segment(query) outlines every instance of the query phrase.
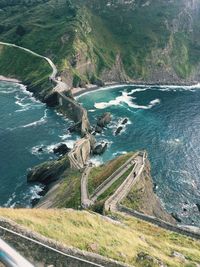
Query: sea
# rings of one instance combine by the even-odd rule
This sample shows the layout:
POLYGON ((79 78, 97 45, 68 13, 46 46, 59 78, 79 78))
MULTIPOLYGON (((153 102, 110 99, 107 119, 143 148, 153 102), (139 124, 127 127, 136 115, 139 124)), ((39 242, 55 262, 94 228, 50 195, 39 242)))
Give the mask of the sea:
POLYGON ((102 89, 79 96, 77 99, 88 111, 91 123, 95 124, 98 117, 107 112, 112 113, 112 123, 103 131, 103 135, 96 135, 99 142, 104 141, 109 144, 107 151, 100 157, 96 157, 92 161, 102 163, 119 155, 131 151, 146 150, 151 164, 151 172, 157 195, 168 212, 177 214, 184 224, 193 224, 200 227, 200 212, 196 204, 200 204, 200 85, 192 86, 168 86, 127 85, 123 86, 114 86, 102 89), (118 136, 116 130, 120 127, 124 127, 118 136), (128 119, 127 125, 122 124, 124 119, 128 119))
POLYGON ((34 166, 48 160, 52 160, 56 158, 53 152, 53 148, 57 147, 61 143, 66 143, 69 147, 73 147, 73 143, 79 136, 71 136, 68 132, 68 128, 71 124, 71 122, 51 109, 46 107, 46 105, 35 99, 30 92, 27 91, 25 86, 8 82, 0 82, 0 186, 0 207, 30 207, 33 199, 40 197, 40 193, 44 187, 40 184, 27 184, 27 174, 29 169, 34 166))
MULTIPOLYGON (((96 136, 98 142, 104 141, 108 143, 108 148, 102 156, 93 157, 92 161, 98 165, 117 156, 130 151, 146 150, 151 164, 151 172, 153 181, 156 186, 156 192, 167 211, 177 213, 184 224, 192 224, 200 227, 200 213, 196 204, 200 204, 200 85, 194 86, 159 86, 137 85, 120 85, 101 89, 81 95, 77 99, 88 111, 91 124, 95 125, 98 117, 106 112, 111 112, 113 121, 104 129, 102 134, 96 136), (116 130, 122 127, 120 134, 116 135, 116 130), (127 119, 127 123, 122 125, 123 119, 127 119)), ((56 159, 52 149, 61 143, 65 143, 71 148, 78 137, 67 132, 71 122, 65 118, 35 99, 26 89, 23 85, 5 82, 0 82, 0 184, 0 207, 30 207, 32 199, 37 198, 42 189, 42 184, 27 184, 26 175, 30 168, 47 160, 56 159)))

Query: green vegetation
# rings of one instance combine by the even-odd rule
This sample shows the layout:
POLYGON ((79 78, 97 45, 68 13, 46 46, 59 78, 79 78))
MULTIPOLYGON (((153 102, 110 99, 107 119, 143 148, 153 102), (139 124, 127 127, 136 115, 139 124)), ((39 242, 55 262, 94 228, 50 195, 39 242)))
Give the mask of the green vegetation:
MULTIPOLYGON (((199 11, 194 12, 187 7, 187 14, 183 12, 185 5, 185 0, 165 1, 161 0, 146 2, 138 0, 126 5, 121 1, 71 0, 49 0, 27 1, 23 0, 11 1, 2 0, 0 4, 0 40, 17 44, 29 48, 38 53, 51 58, 56 64, 61 75, 66 77, 69 85, 82 86, 89 82, 95 82, 102 79, 107 80, 117 79, 116 75, 109 76, 108 72, 116 66, 116 58, 121 59, 117 64, 118 71, 122 73, 124 68, 127 77, 147 81, 152 79, 160 79, 159 72, 165 72, 166 78, 171 77, 166 73, 175 74, 181 79, 189 79, 197 71, 200 58, 199 11), (189 17, 193 18, 192 24, 189 17)), ((17 51, 15 57, 16 66, 28 59, 27 55, 23 54, 24 60, 17 56, 17 51)), ((27 70, 20 68, 22 78, 27 77, 27 70)), ((42 61, 37 65, 41 71, 43 65, 42 61)), ((11 74, 19 76, 19 72, 14 70, 11 74)), ((30 69, 30 78, 36 78, 30 69)), ((46 78, 46 72, 43 74, 39 80, 46 78)), ((6 68, 5 74, 10 73, 6 68)))
POLYGON ((35 209, 31 210, 11 209, 0 209, 0 216, 11 219, 18 223, 47 237, 51 238, 64 244, 84 250, 93 252, 121 261, 131 264, 137 267, 152 266, 161 266, 161 263, 171 267, 182 267, 195 266, 200 263, 200 242, 162 229, 145 222, 129 217, 123 217, 116 214, 115 217, 117 221, 113 221, 99 215, 90 213, 84 211, 62 210, 45 210, 35 209), (174 252, 180 253, 186 258, 184 260, 178 257, 173 257, 174 252), (144 261, 149 264, 144 265, 144 261), (146 258, 141 256, 148 255, 146 258))
POLYGON ((123 205, 131 209, 140 211, 140 208, 143 203, 142 202, 143 193, 141 189, 136 187, 135 185, 131 190, 126 198, 122 201, 122 205, 123 205))
POLYGON ((120 185, 121 185, 131 172, 133 168, 132 165, 122 176, 109 187, 109 189, 108 189, 100 196, 99 196, 97 200, 100 201, 104 201, 114 193, 120 185))
POLYGON ((90 196, 98 186, 103 182, 115 171, 129 159, 134 153, 130 152, 132 153, 128 153, 125 155, 120 156, 115 159, 112 160, 105 164, 98 167, 94 167, 91 171, 88 178, 88 189, 90 196))
POLYGON ((52 86, 49 81, 49 76, 52 72, 52 70, 48 63, 43 59, 37 57, 17 48, 10 47, 0 46, 0 71, 1 75, 4 75, 10 77, 17 78, 23 81, 24 83, 29 85, 29 89, 34 92, 36 95, 40 94, 43 89, 43 96, 52 86))
POLYGON ((81 205, 81 173, 78 171, 69 171, 69 173, 65 177, 60 183, 58 188, 55 193, 55 197, 54 204, 57 208, 69 208, 80 209, 81 205))

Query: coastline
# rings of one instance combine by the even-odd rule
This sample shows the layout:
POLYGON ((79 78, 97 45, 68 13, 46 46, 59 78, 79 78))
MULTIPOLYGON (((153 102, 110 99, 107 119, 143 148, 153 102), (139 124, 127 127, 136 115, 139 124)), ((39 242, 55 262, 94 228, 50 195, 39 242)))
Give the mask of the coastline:
POLYGON ((23 81, 18 80, 18 79, 6 77, 2 75, 0 75, 0 83, 1 81, 4 82, 9 82, 16 83, 20 83, 23 81))
POLYGON ((112 81, 114 82, 110 82, 106 83, 102 86, 101 86, 90 84, 86 87, 80 88, 82 87, 75 88, 74 86, 71 90, 72 93, 75 98, 78 98, 79 96, 100 90, 106 90, 110 88, 117 88, 120 86, 137 86, 135 85, 142 86, 156 86, 163 87, 161 86, 176 87, 185 87, 192 88, 199 87, 200 89, 200 83, 197 81, 191 82, 185 83, 187 82, 179 83, 164 83, 160 82, 158 83, 137 81, 123 82, 118 82, 112 81))

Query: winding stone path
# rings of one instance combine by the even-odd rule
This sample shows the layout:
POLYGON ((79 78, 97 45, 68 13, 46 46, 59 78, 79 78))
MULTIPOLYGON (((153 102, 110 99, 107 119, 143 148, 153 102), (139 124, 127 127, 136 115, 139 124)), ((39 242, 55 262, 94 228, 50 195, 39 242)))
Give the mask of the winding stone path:
POLYGON ((135 164, 133 169, 129 175, 126 179, 115 192, 111 197, 107 199, 104 206, 106 211, 117 211, 117 205, 127 196, 135 182, 140 178, 141 173, 142 173, 145 166, 146 153, 145 152, 142 154, 139 153, 135 159, 135 164))

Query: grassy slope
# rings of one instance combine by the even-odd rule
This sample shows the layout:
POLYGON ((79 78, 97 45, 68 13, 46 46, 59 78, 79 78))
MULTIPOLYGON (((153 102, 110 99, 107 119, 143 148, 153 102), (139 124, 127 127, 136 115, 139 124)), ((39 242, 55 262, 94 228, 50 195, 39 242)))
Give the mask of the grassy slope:
POLYGON ((122 217, 118 216, 118 220, 122 223, 115 223, 101 216, 84 212, 68 210, 28 210, 0 209, 0 216, 12 219, 18 223, 27 227, 45 236, 56 240, 68 246, 72 246, 83 250, 92 251, 111 258, 133 264, 136 266, 158 266, 155 259, 158 259, 170 266, 190 267, 195 266, 194 262, 200 262, 200 242, 174 233, 169 232, 142 221, 128 217, 122 217), (154 259, 154 263, 151 262, 147 265, 142 261, 137 260, 137 254, 141 252, 149 253, 154 259), (171 256, 174 251, 181 253, 187 258, 186 262, 171 256))
POLYGON ((43 90, 41 89, 48 91, 52 86, 49 81, 49 75, 51 74, 52 70, 48 63, 43 59, 37 57, 19 49, 5 46, 0 46, 0 73, 5 76, 17 78, 21 80, 26 84, 30 85, 29 89, 34 91, 37 88, 38 91, 43 90))
POLYGON ((92 194, 95 189, 104 181, 115 171, 129 159, 133 154, 132 152, 125 155, 123 155, 112 160, 105 164, 98 167, 94 167, 91 171, 88 178, 88 186, 89 194, 92 194))

